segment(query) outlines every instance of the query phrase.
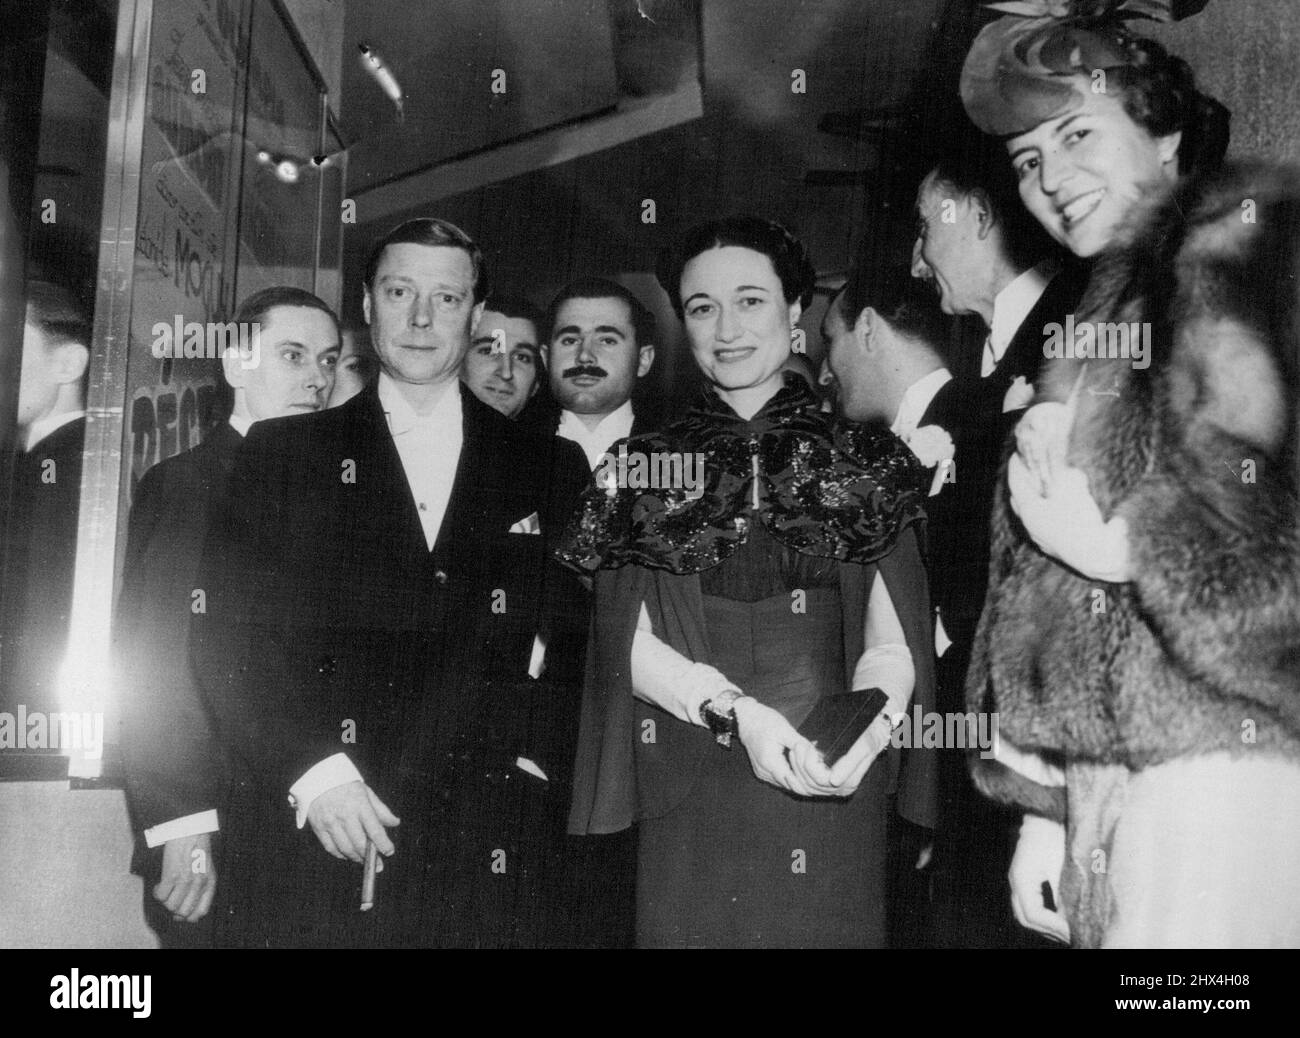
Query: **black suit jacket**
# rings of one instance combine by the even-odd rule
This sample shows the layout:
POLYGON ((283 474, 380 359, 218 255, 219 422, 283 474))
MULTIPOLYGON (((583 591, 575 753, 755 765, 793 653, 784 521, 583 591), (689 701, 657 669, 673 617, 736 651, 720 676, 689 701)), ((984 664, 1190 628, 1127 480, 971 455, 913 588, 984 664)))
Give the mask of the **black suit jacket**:
POLYGON ((243 436, 224 421, 199 446, 154 465, 139 483, 131 510, 121 592, 115 622, 115 649, 123 713, 122 748, 133 823, 138 831, 197 812, 217 808, 224 793, 224 775, 219 751, 190 670, 188 652, 189 620, 193 609, 207 607, 194 593, 200 589, 198 573, 213 503, 223 499, 243 436))
POLYGON ((237 929, 226 940, 302 944, 508 944, 535 941, 550 864, 544 843, 559 832, 577 723, 577 692, 568 682, 534 681, 526 674, 535 635, 586 629, 585 601, 575 580, 549 558, 589 473, 576 446, 523 430, 461 387, 464 439, 449 506, 431 552, 375 386, 338 408, 254 425, 239 457, 205 552, 201 582, 208 592, 208 613, 191 620, 194 670, 221 737, 240 762, 225 844, 233 879, 226 887, 237 929), (357 914, 358 871, 327 856, 309 829, 297 832, 285 800, 289 788, 309 767, 342 750, 401 821, 376 912, 357 914), (517 755, 539 763, 554 786, 513 767, 517 755), (540 535, 509 533, 513 524, 536 514, 540 535))
MULTIPOLYGON (((74 577, 85 426, 84 417, 56 429, 17 458, 3 563, 3 621, 0 625, 0 709, 12 712, 19 703, 30 712, 58 712, 57 673, 66 649, 74 577)), ((21 754, 0 754, 16 762, 21 754)))
POLYGON ((1024 377, 1030 385, 1034 384, 1044 361, 1045 328, 1052 323, 1062 323, 1067 315, 1075 312, 1087 283, 1087 271, 1075 262, 1069 262, 1051 279, 1036 303, 1019 327, 994 371, 983 380, 989 393, 997 398, 999 413, 1002 398, 1017 377, 1024 377))
POLYGON ((938 391, 922 416, 919 425, 939 425, 951 435, 955 447, 952 481, 941 484, 938 493, 926 499, 926 559, 932 602, 954 647, 948 651, 963 654, 970 646, 981 610, 987 583, 990 517, 998 475, 1005 424, 1001 414, 1001 395, 984 380, 953 378, 938 391))

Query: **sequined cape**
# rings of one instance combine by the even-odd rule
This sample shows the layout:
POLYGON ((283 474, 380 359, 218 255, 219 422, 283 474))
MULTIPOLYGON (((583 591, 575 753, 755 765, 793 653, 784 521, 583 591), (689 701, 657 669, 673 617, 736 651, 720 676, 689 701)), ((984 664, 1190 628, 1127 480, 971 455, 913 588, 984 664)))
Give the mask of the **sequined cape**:
POLYGON ((887 554, 902 529, 921 518, 930 475, 915 457, 888 429, 839 420, 818 410, 816 398, 800 377, 789 375, 785 385, 751 421, 743 421, 710 389, 705 389, 688 415, 661 431, 618 442, 599 468, 556 554, 562 561, 583 572, 635 564, 682 574, 702 572, 730 557, 746 539, 747 523, 760 520, 779 542, 801 553, 864 565, 887 554), (641 486, 647 480, 680 484, 675 486, 641 486))
MULTIPOLYGON (((745 423, 709 392, 687 417, 657 435, 623 441, 633 450, 649 447, 706 452, 704 492, 682 506, 672 490, 617 488, 611 497, 599 484, 588 493, 556 555, 593 577, 594 597, 569 824, 571 833, 611 833, 640 820, 661 816, 692 793, 704 753, 721 752, 706 732, 634 697, 631 684, 631 643, 644 604, 657 637, 690 660, 711 661, 699 573, 736 551, 755 513, 779 541, 800 551, 838 559, 845 661, 857 660, 864 649, 864 626, 869 592, 877 572, 884 579, 916 667, 913 705, 933 711, 933 641, 926 576, 920 553, 919 525, 928 475, 889 432, 840 423, 818 411, 811 392, 789 381, 752 423, 745 423), (755 453, 761 479, 752 479, 755 453), (759 508, 751 513, 756 486, 759 508)), ((897 813, 917 825, 933 827, 937 816, 937 756, 932 751, 890 749, 884 755, 897 813)))

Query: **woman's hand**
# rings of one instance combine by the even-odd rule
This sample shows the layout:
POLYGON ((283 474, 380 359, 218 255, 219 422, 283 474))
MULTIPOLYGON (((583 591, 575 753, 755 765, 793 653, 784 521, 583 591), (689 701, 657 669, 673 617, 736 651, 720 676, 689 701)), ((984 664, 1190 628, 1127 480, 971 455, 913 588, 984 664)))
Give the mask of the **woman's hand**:
POLYGON ((796 773, 814 795, 848 797, 853 794, 880 753, 889 745, 892 728, 887 717, 881 715, 867 729, 832 768, 827 767, 820 752, 814 744, 807 742, 790 753, 791 762, 796 773))
POLYGON ((1026 815, 1022 824, 1018 841, 1009 872, 1013 913, 1016 919, 1022 926, 1049 937, 1068 943, 1070 939, 1069 925, 1063 913, 1045 907, 1042 889, 1043 883, 1047 882, 1055 904, 1060 905, 1059 887, 1066 854, 1065 829, 1061 824, 1036 815, 1026 815))
POLYGON ((1015 427, 1018 457, 1032 479, 1037 493, 1045 497, 1060 471, 1065 469, 1069 433, 1073 420, 1072 406, 1056 402, 1046 402, 1028 408, 1015 427))
POLYGON ((748 755, 755 775, 760 780, 802 796, 817 795, 816 791, 795 770, 786 752, 793 758, 800 754, 817 753, 811 743, 794 729, 781 713, 747 696, 735 701, 738 736, 748 755))
POLYGON ((1029 535, 1042 551, 1089 578, 1115 583, 1131 580, 1126 520, 1119 515, 1106 522, 1090 491, 1086 474, 1078 468, 1067 466, 1057 469, 1045 497, 1039 492, 1037 480, 1018 453, 1009 458, 1007 474, 1011 508, 1020 519, 1029 535))

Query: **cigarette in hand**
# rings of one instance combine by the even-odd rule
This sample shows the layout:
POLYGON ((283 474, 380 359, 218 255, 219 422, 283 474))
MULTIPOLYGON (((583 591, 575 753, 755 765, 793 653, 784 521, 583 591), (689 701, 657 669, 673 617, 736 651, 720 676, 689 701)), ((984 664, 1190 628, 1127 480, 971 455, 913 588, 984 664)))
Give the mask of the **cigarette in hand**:
POLYGON ((368 840, 364 865, 360 910, 365 911, 372 909, 375 902, 375 891, 378 860, 378 848, 372 840, 368 840))

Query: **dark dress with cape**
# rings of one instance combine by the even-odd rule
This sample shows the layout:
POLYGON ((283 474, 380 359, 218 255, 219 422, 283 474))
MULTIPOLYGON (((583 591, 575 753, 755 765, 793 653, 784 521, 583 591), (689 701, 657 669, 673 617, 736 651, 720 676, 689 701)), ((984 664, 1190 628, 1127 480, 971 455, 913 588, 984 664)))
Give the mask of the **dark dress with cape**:
POLYGON ((741 419, 709 389, 687 416, 659 433, 626 440, 627 458, 703 455, 703 488, 607 486, 599 471, 558 553, 564 561, 593 575, 596 601, 586 678, 570 828, 577 833, 611 833, 639 821, 637 944, 644 946, 881 946, 885 941, 884 871, 887 809, 892 794, 900 814, 918 825, 934 825, 934 753, 887 749, 852 798, 799 798, 757 780, 742 746, 722 749, 708 732, 632 696, 630 668, 632 638, 644 602, 657 637, 688 658, 714 666, 739 687, 799 724, 820 696, 844 689, 863 649, 866 605, 876 571, 884 578, 913 656, 916 675, 913 703, 933 709, 931 638, 927 587, 915 533, 928 483, 926 471, 888 430, 838 421, 822 413, 802 380, 787 378, 786 385, 749 422, 741 419))

